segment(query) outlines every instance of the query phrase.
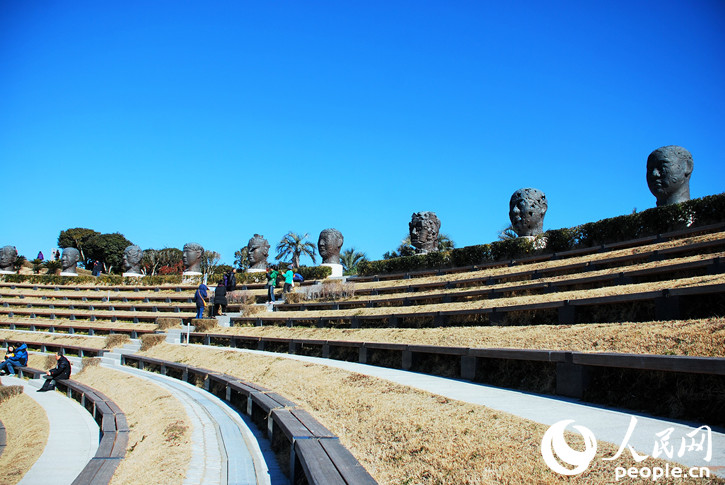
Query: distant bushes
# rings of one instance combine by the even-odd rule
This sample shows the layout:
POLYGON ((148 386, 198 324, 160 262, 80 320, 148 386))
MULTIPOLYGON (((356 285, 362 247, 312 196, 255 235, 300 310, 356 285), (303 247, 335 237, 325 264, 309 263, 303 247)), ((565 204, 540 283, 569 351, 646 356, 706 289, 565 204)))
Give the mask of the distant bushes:
POLYGON ((682 203, 649 209, 642 212, 597 221, 570 228, 551 230, 538 237, 547 237, 547 247, 542 250, 535 250, 536 242, 529 239, 518 238, 438 252, 376 261, 359 262, 358 271, 361 276, 391 273, 401 273, 434 269, 478 265, 495 261, 519 258, 536 253, 551 253, 635 239, 687 228, 717 223, 725 220, 725 193, 687 201, 682 203))

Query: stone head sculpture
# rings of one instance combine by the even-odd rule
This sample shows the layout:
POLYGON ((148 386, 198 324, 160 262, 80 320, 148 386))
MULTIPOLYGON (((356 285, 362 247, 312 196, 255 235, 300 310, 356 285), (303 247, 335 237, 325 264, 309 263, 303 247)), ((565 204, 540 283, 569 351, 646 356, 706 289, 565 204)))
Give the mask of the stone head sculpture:
POLYGON ((318 241, 318 250, 324 264, 340 264, 340 251, 344 241, 342 233, 336 229, 332 228, 321 230, 318 241))
POLYGON ((183 253, 182 258, 185 269, 184 272, 201 272, 201 264, 204 248, 198 243, 191 242, 185 244, 183 247, 183 253))
POLYGON ((61 264, 61 271, 64 273, 77 273, 76 269, 78 260, 80 259, 80 254, 79 250, 75 248, 70 247, 62 249, 61 264))
POLYGON ((416 249, 416 253, 426 253, 438 250, 438 236, 441 224, 439 219, 434 212, 425 211, 423 212, 413 213, 409 228, 411 243, 416 249))
POLYGON ((548 203, 545 194, 540 190, 533 188, 522 188, 513 193, 510 200, 509 207, 509 215, 512 226, 514 230, 519 237, 526 236, 534 236, 543 233, 543 220, 548 208, 548 203))
POLYGON ((0 271, 14 271, 14 264, 17 259, 17 251, 15 247, 8 245, 0 248, 0 271))
POLYGON ((647 182, 650 190, 657 200, 656 206, 668 205, 683 202, 690 199, 689 182, 693 167, 693 158, 689 151, 679 146, 671 145, 656 149, 650 154, 647 160, 647 182))
POLYGON ((268 255, 270 246, 267 240, 262 235, 254 234, 254 236, 249 240, 247 248, 248 252, 249 268, 252 269, 259 269, 263 270, 266 269, 268 255))
POLYGON ((143 256, 143 251, 140 246, 134 245, 126 247, 124 251, 123 262, 124 272, 131 273, 140 274, 141 270, 141 263, 143 256))

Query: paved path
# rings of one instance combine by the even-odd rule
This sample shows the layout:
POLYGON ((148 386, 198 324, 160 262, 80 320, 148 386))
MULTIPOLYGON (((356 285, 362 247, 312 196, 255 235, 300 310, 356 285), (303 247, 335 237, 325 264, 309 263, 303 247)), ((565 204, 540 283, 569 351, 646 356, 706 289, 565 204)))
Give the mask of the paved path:
POLYGON ((151 381, 167 390, 183 404, 192 423, 192 456, 184 484, 279 484, 288 482, 278 466, 268 442, 264 440, 253 424, 249 423, 223 401, 211 394, 187 383, 169 377, 124 366, 104 365, 105 367, 132 374, 151 381))
MULTIPOLYGON (((672 448, 672 458, 662 454, 659 458, 670 459, 688 467, 703 466, 721 467, 713 470, 717 475, 725 477, 725 434, 722 429, 712 431, 712 456, 710 461, 705 461, 706 444, 702 452, 686 449, 681 458, 677 455, 684 436, 688 447, 693 441, 685 435, 702 424, 685 424, 665 419, 587 404, 573 399, 561 398, 498 388, 470 382, 387 368, 321 358, 225 347, 226 350, 266 355, 277 358, 286 358, 325 365, 379 378, 460 401, 481 405, 550 426, 562 420, 575 420, 568 426, 578 425, 590 429, 598 440, 612 443, 619 447, 628 431, 632 417, 636 417, 636 423, 628 441, 640 454, 653 456, 654 444, 662 439, 656 435, 672 428, 667 449, 672 448)), ((698 443, 702 435, 696 435, 698 443)), ((647 466, 646 460, 640 466, 647 466)), ((628 457, 630 452, 625 449, 628 457)))
POLYGON ((31 381, 10 377, 3 377, 3 385, 20 385, 24 387, 24 393, 44 408, 50 425, 48 441, 40 457, 18 484, 22 485, 57 484, 71 484, 95 454, 99 444, 99 427, 88 412, 74 400, 56 391, 48 392, 35 392, 42 384, 41 379, 31 381))

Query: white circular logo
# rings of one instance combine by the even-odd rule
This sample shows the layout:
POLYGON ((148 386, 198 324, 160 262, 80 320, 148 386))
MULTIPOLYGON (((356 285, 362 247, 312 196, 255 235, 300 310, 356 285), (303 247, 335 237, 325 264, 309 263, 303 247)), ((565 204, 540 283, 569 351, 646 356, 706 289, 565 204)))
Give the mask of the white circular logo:
POLYGON ((544 435, 541 444, 541 452, 544 459, 549 468, 558 473, 564 475, 576 475, 585 471, 596 454, 597 446, 596 440, 592 432, 586 427, 577 425, 573 426, 583 437, 585 445, 585 451, 577 451, 572 449, 567 443, 564 437, 564 432, 567 425, 574 422, 574 420, 563 420, 556 423, 549 428, 544 435), (573 469, 566 468, 557 461, 557 458, 563 462, 574 467, 573 469))

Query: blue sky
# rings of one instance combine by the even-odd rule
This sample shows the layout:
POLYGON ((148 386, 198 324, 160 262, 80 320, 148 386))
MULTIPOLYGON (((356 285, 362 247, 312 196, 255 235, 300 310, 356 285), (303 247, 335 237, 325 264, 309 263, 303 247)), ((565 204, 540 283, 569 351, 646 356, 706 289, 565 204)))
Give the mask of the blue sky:
POLYGON ((219 252, 225 262, 257 232, 275 245, 288 230, 318 236, 322 228, 335 227, 345 235, 345 247, 354 246, 375 260, 399 245, 413 211, 435 211, 457 247, 490 242, 508 222, 508 199, 520 187, 539 187, 549 198, 545 229, 565 227, 655 206, 645 180, 646 157, 662 145, 679 144, 693 152, 692 198, 723 192, 725 125, 725 3, 721 1, 501 2, 368 1, 364 2, 132 1, 117 2, 0 0, 0 161, 3 177, 4 220, 0 245, 11 244, 28 257, 55 247, 60 230, 84 226, 102 232, 119 232, 143 248, 179 247, 192 240, 219 252))

